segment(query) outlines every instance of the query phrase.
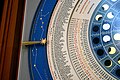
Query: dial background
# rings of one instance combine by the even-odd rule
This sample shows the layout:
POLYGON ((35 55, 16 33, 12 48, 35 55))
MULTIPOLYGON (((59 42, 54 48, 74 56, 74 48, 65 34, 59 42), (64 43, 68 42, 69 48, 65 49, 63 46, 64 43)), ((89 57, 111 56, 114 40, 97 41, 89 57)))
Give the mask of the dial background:
MULTIPOLYGON (((26 9, 26 13, 25 16, 26 14, 25 20, 23 34, 23 40, 21 41, 28 41, 29 37, 30 30, 32 21, 35 13, 36 12, 36 8, 37 8, 40 1, 40 0, 37 1, 37 0, 33 2, 31 1, 33 0, 27 0, 27 1, 26 5, 27 3, 26 7, 27 5, 26 9), (33 4, 34 2, 34 6, 33 4), (28 8, 30 9, 27 9, 28 8)), ((18 79, 21 80, 25 80, 29 78, 30 79, 29 73, 28 64, 25 63, 28 63, 28 51, 26 47, 23 47, 21 50, 22 55, 21 53, 20 67, 19 70, 19 75, 18 79)))

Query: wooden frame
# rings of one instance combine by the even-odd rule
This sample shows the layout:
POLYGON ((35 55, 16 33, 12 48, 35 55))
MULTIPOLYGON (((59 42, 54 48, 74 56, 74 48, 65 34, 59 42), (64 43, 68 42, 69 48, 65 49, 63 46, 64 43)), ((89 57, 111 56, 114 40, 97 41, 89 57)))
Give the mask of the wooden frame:
POLYGON ((3 11, 2 10, 2 15, 0 23, 0 36, 1 34, 0 39, 0 80, 16 80, 17 78, 18 69, 19 63, 20 45, 21 44, 22 28, 23 24, 24 12, 25 0, 4 0, 3 11))

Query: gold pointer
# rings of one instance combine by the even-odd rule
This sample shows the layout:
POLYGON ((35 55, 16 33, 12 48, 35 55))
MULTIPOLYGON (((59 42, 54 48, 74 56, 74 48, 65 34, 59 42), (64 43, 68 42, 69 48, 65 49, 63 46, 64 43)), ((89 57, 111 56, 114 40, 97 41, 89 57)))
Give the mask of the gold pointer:
POLYGON ((44 39, 43 39, 40 41, 34 41, 22 42, 22 45, 29 46, 29 45, 40 44, 45 45, 47 42, 46 38, 44 39))

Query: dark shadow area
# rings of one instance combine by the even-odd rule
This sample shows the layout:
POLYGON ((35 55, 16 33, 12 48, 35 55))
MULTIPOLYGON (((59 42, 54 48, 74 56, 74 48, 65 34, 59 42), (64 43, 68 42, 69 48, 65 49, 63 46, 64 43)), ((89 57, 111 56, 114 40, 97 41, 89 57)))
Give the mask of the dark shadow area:
POLYGON ((0 0, 0 23, 1 21, 2 14, 3 8, 4 0, 0 0))

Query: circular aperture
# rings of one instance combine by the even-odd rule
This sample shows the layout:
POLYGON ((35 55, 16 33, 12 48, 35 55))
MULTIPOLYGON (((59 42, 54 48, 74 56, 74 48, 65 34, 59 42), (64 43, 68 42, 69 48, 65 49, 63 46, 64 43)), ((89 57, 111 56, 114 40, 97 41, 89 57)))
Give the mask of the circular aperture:
POLYGON ((94 26, 93 29, 94 33, 95 32, 99 31, 99 27, 98 26, 94 26))
POLYGON ((114 18, 114 16, 113 12, 109 12, 107 15, 108 18, 110 19, 114 18))
POLYGON ((112 65, 112 61, 110 60, 106 60, 104 63, 105 66, 107 67, 111 67, 112 65))
POLYGON ((118 58, 118 64, 120 64, 120 58, 118 58))
POLYGON ((114 40, 120 40, 120 33, 116 33, 114 36, 114 40))
POLYGON ((116 51, 115 47, 109 47, 108 52, 110 54, 115 54, 116 52, 116 51))
POLYGON ((100 14, 98 14, 95 19, 98 21, 99 21, 104 17, 100 14))
POLYGON ((120 69, 117 69, 116 72, 116 74, 119 78, 120 76, 120 69))
POLYGON ((111 0, 112 2, 116 2, 118 0, 111 0))
POLYGON ((104 43, 105 42, 109 42, 110 40, 110 36, 109 35, 105 35, 103 38, 104 43))
POLYGON ((110 24, 109 23, 105 23, 104 25, 103 23, 103 29, 105 30, 109 30, 110 28, 110 24))
POLYGON ((93 43, 96 44, 98 44, 100 40, 99 41, 99 37, 98 39, 97 37, 93 39, 93 43))
POLYGON ((97 55, 102 56, 104 54, 104 50, 100 49, 97 50, 97 55))
POLYGON ((105 11, 109 9, 109 5, 108 4, 104 4, 102 7, 103 10, 105 11))

